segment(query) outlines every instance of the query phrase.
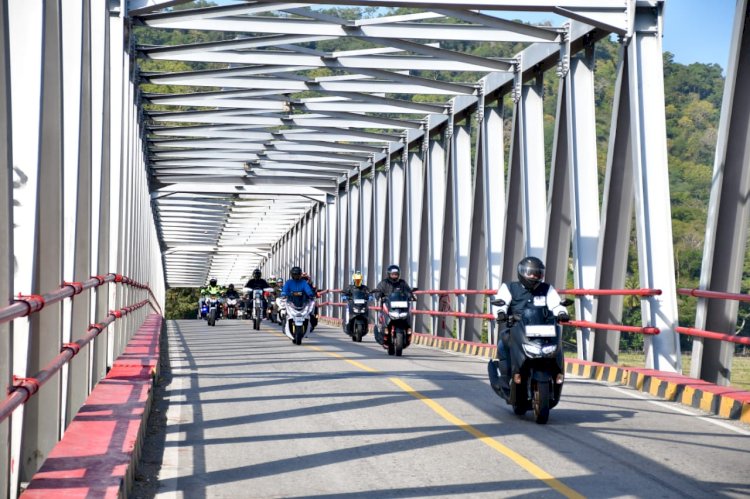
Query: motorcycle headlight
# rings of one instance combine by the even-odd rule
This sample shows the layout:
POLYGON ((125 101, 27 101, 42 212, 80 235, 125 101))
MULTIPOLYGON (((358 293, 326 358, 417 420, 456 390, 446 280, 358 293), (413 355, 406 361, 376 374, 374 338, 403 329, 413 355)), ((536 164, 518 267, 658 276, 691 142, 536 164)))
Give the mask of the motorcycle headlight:
POLYGON ((352 308, 353 312, 358 314, 363 313, 367 312, 366 311, 365 307, 361 307, 354 307, 352 308))
POLYGON ((558 348, 557 345, 552 344, 554 345, 547 345, 542 347, 542 353, 546 356, 550 356, 556 352, 558 348))
POLYGON ((389 311, 389 316, 393 319, 397 319, 401 317, 401 313, 397 311, 389 311))
POLYGON ((542 347, 539 345, 535 343, 523 343, 523 348, 526 354, 530 356, 537 356, 541 355, 542 351, 542 347))

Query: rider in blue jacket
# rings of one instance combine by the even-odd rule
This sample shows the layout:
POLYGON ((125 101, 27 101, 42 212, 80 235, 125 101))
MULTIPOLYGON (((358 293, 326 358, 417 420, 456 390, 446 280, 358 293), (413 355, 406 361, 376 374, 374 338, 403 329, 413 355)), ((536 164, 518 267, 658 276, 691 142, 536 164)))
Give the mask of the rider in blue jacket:
POLYGON ((302 279, 302 271, 300 267, 296 266, 291 268, 290 275, 291 279, 288 279, 284 284, 281 294, 282 297, 288 297, 292 295, 292 293, 301 292, 309 298, 311 299, 315 299, 315 293, 308 283, 308 282, 302 279))

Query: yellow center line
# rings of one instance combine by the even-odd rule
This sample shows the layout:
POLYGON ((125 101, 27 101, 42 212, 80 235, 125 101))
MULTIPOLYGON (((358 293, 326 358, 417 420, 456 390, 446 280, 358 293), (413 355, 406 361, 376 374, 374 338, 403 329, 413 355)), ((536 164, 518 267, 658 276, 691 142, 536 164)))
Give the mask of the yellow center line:
MULTIPOLYGON (((506 446, 454 415, 437 402, 422 394, 400 379, 393 377, 388 377, 390 381, 410 395, 426 404, 431 409, 447 421, 470 434, 486 445, 510 459, 532 475, 567 498, 576 499, 582 499, 586 497, 563 483, 525 457, 506 446)), ((375 373, 383 372, 334 352, 327 351, 319 347, 308 345, 308 347, 333 357, 338 358, 363 370, 375 373)))

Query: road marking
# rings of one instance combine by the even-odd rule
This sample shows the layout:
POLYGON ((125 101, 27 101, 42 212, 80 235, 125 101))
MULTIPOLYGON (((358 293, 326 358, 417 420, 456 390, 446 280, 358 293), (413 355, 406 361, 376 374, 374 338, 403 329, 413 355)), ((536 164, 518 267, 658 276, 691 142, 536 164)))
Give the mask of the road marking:
POLYGON ((701 420, 721 427, 743 435, 750 436, 750 431, 748 431, 730 424, 726 422, 699 415, 694 411, 672 405, 668 403, 656 400, 653 400, 634 391, 610 386, 611 389, 620 393, 628 395, 634 398, 646 401, 657 406, 671 410, 678 413, 695 417, 701 420))
MULTIPOLYGON (((580 499, 586 497, 570 488, 525 457, 506 446, 454 415, 440 404, 417 391, 399 378, 389 377, 390 381, 410 395, 424 403, 437 414, 447 421, 470 434, 486 445, 510 459, 522 468, 551 488, 568 498, 580 499)), ((345 361, 359 368, 369 372, 383 374, 383 372, 348 358, 338 353, 328 351, 316 346, 306 345, 307 347, 328 355, 345 361)))

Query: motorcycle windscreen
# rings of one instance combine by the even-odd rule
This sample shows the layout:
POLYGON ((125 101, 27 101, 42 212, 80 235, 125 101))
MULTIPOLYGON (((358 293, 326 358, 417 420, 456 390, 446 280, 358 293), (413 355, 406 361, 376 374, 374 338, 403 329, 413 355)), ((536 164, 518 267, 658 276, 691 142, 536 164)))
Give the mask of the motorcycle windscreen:
POLYGON ((299 309, 303 308, 307 303, 309 299, 304 293, 298 292, 293 292, 287 299, 293 306, 299 309))
POLYGON ((397 290, 389 295, 388 300, 389 304, 389 308, 408 308, 408 304, 409 296, 401 290, 397 290))
POLYGON ((352 294, 351 299, 354 304, 358 305, 362 305, 366 303, 367 303, 367 297, 368 299, 367 293, 364 292, 360 290, 355 290, 352 294))

